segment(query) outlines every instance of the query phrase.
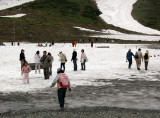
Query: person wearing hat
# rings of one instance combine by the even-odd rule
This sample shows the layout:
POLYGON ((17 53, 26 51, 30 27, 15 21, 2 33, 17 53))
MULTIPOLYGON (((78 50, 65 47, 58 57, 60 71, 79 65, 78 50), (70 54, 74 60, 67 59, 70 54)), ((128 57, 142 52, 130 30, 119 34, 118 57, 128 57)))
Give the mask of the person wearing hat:
POLYGON ((74 49, 72 54, 72 58, 71 61, 73 61, 74 69, 74 71, 77 71, 77 53, 75 49, 74 49))
POLYGON ((63 68, 64 72, 65 70, 65 64, 67 61, 66 55, 64 53, 63 54, 61 50, 58 55, 60 58, 60 63, 61 61, 60 68, 64 67, 63 68))
POLYGON ((126 61, 127 59, 129 63, 128 67, 130 70, 132 63, 132 56, 134 56, 134 55, 131 51, 131 49, 129 49, 126 56, 126 61))
POLYGON ((137 63, 137 69, 140 70, 141 63, 141 59, 143 63, 143 59, 141 49, 139 48, 135 55, 136 65, 137 63))
POLYGON ((24 49, 22 49, 20 55, 21 66, 21 70, 25 61, 25 58, 24 49))
POLYGON ((148 64, 150 56, 149 51, 147 49, 146 52, 143 57, 145 66, 145 70, 149 69, 148 68, 148 64))
POLYGON ((69 92, 70 90, 71 92, 71 87, 70 82, 68 77, 61 68, 58 68, 57 71, 57 75, 52 83, 50 87, 52 88, 53 87, 57 84, 58 96, 59 103, 60 105, 60 109, 63 110, 64 110, 64 106, 66 93, 68 87, 69 92), (65 86, 67 87, 62 86, 61 81, 61 79, 63 79, 67 80, 68 86, 65 86))

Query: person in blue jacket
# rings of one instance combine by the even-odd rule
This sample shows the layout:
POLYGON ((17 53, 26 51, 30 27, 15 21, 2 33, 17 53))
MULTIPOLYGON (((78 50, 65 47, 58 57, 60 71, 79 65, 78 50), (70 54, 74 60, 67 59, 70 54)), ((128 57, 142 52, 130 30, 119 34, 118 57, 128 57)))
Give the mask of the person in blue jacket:
POLYGON ((134 56, 134 55, 131 51, 131 49, 129 49, 126 56, 126 61, 127 59, 129 63, 128 67, 130 70, 132 63, 132 56, 134 56))

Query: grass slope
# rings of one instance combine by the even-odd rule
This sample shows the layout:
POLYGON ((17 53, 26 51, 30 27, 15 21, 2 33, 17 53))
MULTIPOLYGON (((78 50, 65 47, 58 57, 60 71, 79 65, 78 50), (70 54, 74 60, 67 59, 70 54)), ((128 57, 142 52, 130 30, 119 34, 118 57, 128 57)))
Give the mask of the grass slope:
POLYGON ((138 1, 134 4, 134 8, 132 12, 132 16, 139 22, 145 26, 150 27, 154 29, 160 30, 160 0, 136 0, 138 1))
POLYGON ((69 41, 75 39, 82 38, 89 33, 79 31, 73 28, 73 26, 79 26, 92 29, 99 30, 103 28, 107 29, 107 28, 116 30, 124 32, 133 33, 123 29, 116 27, 107 24, 98 17, 101 13, 97 8, 96 4, 95 4, 94 0, 36 0, 33 2, 27 3, 16 7, 10 8, 6 10, 0 11, 0 15, 14 14, 21 13, 26 13, 27 15, 21 18, 0 18, 0 41, 9 41, 13 40, 14 31, 13 26, 14 28, 14 23, 15 21, 16 30, 15 28, 16 36, 16 41, 40 42, 50 41, 54 40, 59 42, 65 40, 69 41))

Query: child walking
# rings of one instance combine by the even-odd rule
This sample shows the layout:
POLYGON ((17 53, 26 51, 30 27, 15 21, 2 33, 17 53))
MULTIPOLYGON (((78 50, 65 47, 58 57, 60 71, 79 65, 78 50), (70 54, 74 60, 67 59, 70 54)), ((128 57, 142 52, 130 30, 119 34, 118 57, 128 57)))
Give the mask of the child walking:
POLYGON ((23 65, 21 74, 24 75, 23 82, 25 84, 26 84, 26 80, 29 85, 29 72, 31 72, 31 68, 26 61, 25 63, 24 61, 24 67, 23 65))

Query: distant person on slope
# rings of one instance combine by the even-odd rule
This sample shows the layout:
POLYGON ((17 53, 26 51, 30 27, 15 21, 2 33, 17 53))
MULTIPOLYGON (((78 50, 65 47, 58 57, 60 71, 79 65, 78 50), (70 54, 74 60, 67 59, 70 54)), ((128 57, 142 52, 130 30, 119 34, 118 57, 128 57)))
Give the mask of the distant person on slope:
POLYGON ((40 74, 40 60, 41 58, 40 53, 41 52, 37 51, 34 57, 35 65, 35 73, 37 73, 37 67, 40 74))
POLYGON ((21 74, 24 75, 23 81, 25 85, 27 81, 28 85, 29 83, 29 73, 31 72, 31 68, 26 61, 25 63, 24 61, 24 66, 23 66, 21 74))
POLYGON ((127 59, 129 63, 128 67, 130 70, 132 63, 132 56, 134 56, 134 55, 131 51, 131 49, 129 49, 126 56, 126 61, 127 59))
POLYGON ((49 87, 54 87, 57 83, 58 94, 58 98, 60 106, 60 109, 63 110, 64 110, 64 108, 65 98, 67 89, 68 87, 69 91, 71 91, 71 87, 70 82, 68 77, 61 68, 58 68, 57 71, 57 75, 54 80, 51 86, 49 87))
POLYGON ((145 70, 149 69, 148 68, 148 64, 150 56, 149 51, 147 50, 143 57, 144 59, 145 66, 145 70))
POLYGON ((21 70, 25 61, 25 57, 24 50, 22 48, 20 55, 21 66, 21 70))
POLYGON ((141 63, 141 59, 143 63, 143 59, 141 49, 139 48, 135 55, 136 65, 137 63, 137 69, 140 70, 141 63))

